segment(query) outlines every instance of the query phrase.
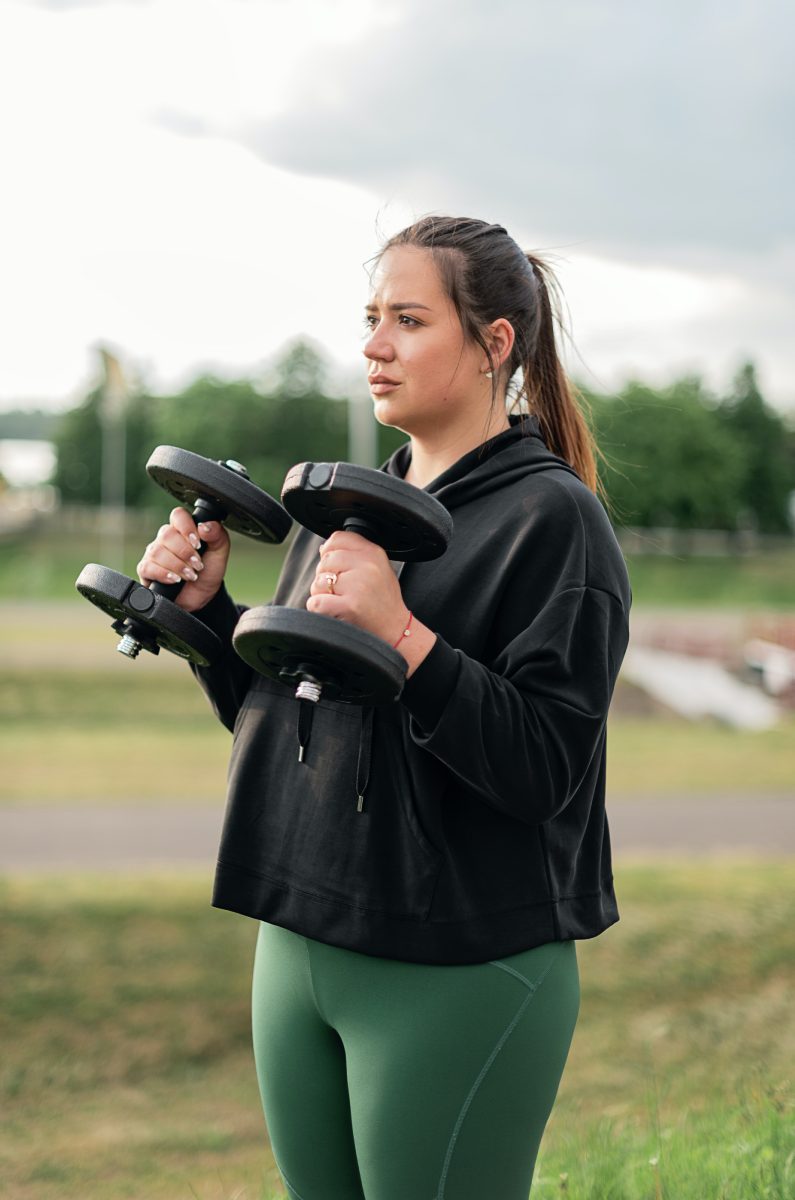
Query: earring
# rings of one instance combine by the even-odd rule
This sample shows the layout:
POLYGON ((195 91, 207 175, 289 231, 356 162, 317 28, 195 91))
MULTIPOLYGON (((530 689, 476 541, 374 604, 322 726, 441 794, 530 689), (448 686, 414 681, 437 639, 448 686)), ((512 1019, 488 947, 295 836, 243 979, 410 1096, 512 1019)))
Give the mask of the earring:
POLYGON ((493 372, 490 370, 487 370, 480 372, 486 376, 484 377, 491 379, 493 376, 493 372))

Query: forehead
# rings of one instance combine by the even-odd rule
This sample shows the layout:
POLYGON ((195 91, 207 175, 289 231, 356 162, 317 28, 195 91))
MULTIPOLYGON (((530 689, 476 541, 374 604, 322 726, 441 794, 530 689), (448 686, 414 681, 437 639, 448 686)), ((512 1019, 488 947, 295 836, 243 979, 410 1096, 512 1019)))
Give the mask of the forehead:
POLYGON ((395 301, 416 301, 431 306, 443 306, 448 303, 436 265, 430 252, 422 248, 409 246, 398 246, 385 251, 379 261, 371 281, 371 300, 378 300, 387 303, 395 301))

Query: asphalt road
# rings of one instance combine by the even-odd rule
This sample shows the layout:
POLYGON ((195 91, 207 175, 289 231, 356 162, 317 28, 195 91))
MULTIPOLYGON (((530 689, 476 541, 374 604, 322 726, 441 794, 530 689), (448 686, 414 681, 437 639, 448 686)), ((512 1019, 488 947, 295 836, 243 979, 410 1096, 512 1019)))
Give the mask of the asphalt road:
MULTIPOLYGON (((160 806, 70 807, 0 808, 0 874, 78 870, 106 870, 152 868, 212 868, 222 823, 223 812, 215 806, 191 807, 164 804, 160 806)), ((700 857, 742 855, 781 857, 795 854, 795 795, 781 796, 644 798, 632 801, 614 800, 607 805, 613 857, 700 857)))

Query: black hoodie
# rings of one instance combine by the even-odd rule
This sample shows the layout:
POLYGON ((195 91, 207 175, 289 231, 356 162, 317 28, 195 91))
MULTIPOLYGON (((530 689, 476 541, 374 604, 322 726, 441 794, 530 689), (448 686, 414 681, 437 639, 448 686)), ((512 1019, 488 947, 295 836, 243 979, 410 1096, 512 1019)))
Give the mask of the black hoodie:
MULTIPOLYGON (((452 514, 455 530, 445 555, 431 562, 395 564, 407 608, 437 635, 436 643, 391 705, 361 707, 322 699, 302 716, 310 702, 295 700, 294 689, 254 673, 231 649, 231 634, 241 612, 224 590, 198 615, 224 639, 228 651, 214 668, 193 668, 222 722, 234 732, 227 805, 212 904, 265 920, 321 941, 377 956, 434 964, 474 963, 516 953, 544 942, 594 937, 618 920, 605 807, 606 717, 626 645, 631 594, 625 564, 605 510, 572 468, 545 448, 536 418, 512 416, 509 429, 463 456, 426 487, 452 514), (298 762, 299 739, 305 744, 305 761, 298 762)), ((287 553, 273 604, 304 608, 316 569, 321 538, 299 527, 287 553)), ((380 469, 403 478, 412 457, 406 442, 380 469)))

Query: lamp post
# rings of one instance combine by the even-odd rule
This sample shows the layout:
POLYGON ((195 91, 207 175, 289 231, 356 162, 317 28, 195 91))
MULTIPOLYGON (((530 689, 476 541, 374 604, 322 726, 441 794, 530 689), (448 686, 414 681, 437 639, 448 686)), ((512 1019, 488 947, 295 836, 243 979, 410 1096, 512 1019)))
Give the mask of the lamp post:
POLYGON ((102 562, 120 571, 124 569, 126 471, 126 403, 129 394, 128 387, 118 358, 105 347, 99 347, 105 376, 100 402, 102 446, 101 457, 101 503, 100 530, 102 562))
POLYGON ((372 402, 368 394, 359 391, 356 386, 349 390, 348 407, 348 457, 351 462, 370 467, 378 467, 377 437, 378 425, 374 418, 372 402))

